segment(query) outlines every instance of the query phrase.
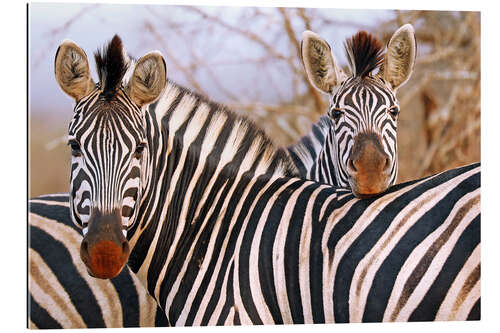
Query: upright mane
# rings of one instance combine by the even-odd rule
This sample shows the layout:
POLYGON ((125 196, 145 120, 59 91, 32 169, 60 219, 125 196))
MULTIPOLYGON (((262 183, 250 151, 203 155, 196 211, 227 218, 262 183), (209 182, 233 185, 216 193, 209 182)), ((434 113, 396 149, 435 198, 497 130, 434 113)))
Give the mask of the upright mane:
MULTIPOLYGON (((164 91, 170 91, 170 94, 165 94, 156 102, 152 106, 162 117, 168 113, 172 113, 175 107, 169 106, 168 109, 162 107, 158 107, 158 104, 163 104, 164 100, 168 100, 175 96, 177 101, 171 104, 175 105, 182 99, 191 100, 196 107, 197 112, 191 112, 187 117, 182 115, 182 113, 177 113, 174 117, 180 117, 182 123, 189 123, 191 129, 195 134, 202 131, 206 121, 200 121, 196 120, 195 114, 208 112, 212 114, 211 119, 208 123, 206 139, 211 136, 217 136, 219 131, 218 124, 224 123, 224 126, 235 129, 234 133, 236 136, 231 136, 231 144, 227 145, 224 152, 232 159, 239 159, 246 156, 251 158, 246 161, 251 164, 260 159, 264 163, 257 163, 262 166, 267 165, 268 168, 274 170, 278 174, 285 176, 297 176, 298 172, 287 152, 286 148, 278 147, 270 137, 256 123, 246 116, 237 113, 224 105, 214 101, 194 91, 179 85, 171 80, 167 79, 167 86, 164 91)), ((169 122, 175 123, 180 121, 169 116, 169 122)), ((261 168, 257 173, 264 172, 261 168)), ((167 125, 162 122, 161 126, 167 125)))
POLYGON ((346 40, 345 47, 350 69, 353 76, 364 78, 381 65, 384 59, 383 44, 375 37, 365 31, 360 31, 351 38, 346 40))
MULTIPOLYGON (((213 125, 224 120, 225 125, 235 128, 237 135, 238 143, 225 151, 227 155, 233 158, 249 155, 253 157, 248 161, 255 161, 262 157, 263 165, 268 165, 270 169, 274 169, 279 174, 290 176, 296 175, 297 171, 287 153, 285 149, 276 146, 266 133, 247 117, 238 114, 223 105, 213 101, 189 89, 183 87, 168 79, 165 91, 150 107, 162 116, 173 111, 183 96, 197 105, 197 112, 180 113, 173 122, 180 121, 190 123, 191 136, 203 131, 205 122, 196 120, 195 113, 213 113, 210 129, 216 130, 206 136, 217 135, 218 130, 213 125), (157 106, 159 104, 163 104, 170 99, 175 94, 179 99, 171 105, 157 106), (207 107, 199 107, 203 104, 207 107)), ((125 86, 136 65, 136 60, 125 51, 119 36, 115 35, 109 43, 101 50, 95 51, 95 59, 102 91, 101 95, 108 99, 112 98, 121 84, 125 86)), ((166 126, 162 122, 159 126, 166 126)))
POLYGON ((102 95, 108 99, 111 98, 119 87, 128 68, 128 62, 125 58, 122 42, 119 36, 115 35, 106 47, 104 47, 102 51, 98 49, 95 53, 95 58, 100 85, 103 90, 102 95))

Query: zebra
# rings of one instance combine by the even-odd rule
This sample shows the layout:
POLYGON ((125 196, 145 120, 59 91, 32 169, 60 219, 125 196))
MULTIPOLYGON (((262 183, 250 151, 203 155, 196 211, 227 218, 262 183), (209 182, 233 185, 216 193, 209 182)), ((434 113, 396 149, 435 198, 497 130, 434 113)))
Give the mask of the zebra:
MULTIPOLYGON (((128 231, 135 232, 138 225, 130 222, 136 220, 138 215, 152 214, 149 200, 165 195, 145 177, 152 175, 164 178, 157 168, 172 168, 163 160, 172 142, 153 142, 162 138, 157 131, 187 131, 187 142, 191 148, 178 158, 190 160, 199 167, 179 175, 192 177, 198 174, 214 174, 215 168, 200 168, 210 164, 198 159, 198 155, 212 149, 203 159, 218 160, 215 166, 223 165, 221 172, 231 174, 241 165, 251 164, 251 170, 257 174, 293 175, 294 169, 283 149, 276 148, 263 132, 246 119, 237 116, 216 103, 210 102, 166 80, 166 65, 159 51, 151 52, 140 58, 134 66, 129 66, 131 60, 125 56, 120 38, 116 35, 105 49, 95 54, 100 81, 95 85, 91 78, 85 53, 73 41, 64 40, 55 54, 55 77, 62 89, 77 102, 68 132, 68 144, 71 148, 70 205, 71 217, 82 230, 84 236, 81 249, 82 259, 94 276, 100 278, 109 278, 114 276, 125 266, 130 248, 125 238, 128 231), (155 117, 154 110, 167 108, 184 108, 189 120, 184 123, 175 123, 180 117, 169 120, 175 128, 165 128, 155 117), (113 238, 102 241, 95 228, 113 230, 113 238), (224 140, 228 140, 236 146, 222 150, 224 140), (161 94, 163 98, 148 110, 148 105, 156 101, 161 94), (90 223, 96 219, 100 223, 90 223), (174 101, 169 99, 177 95, 174 101), (159 165, 151 164, 161 161, 159 165)), ((191 210, 183 213, 193 214, 191 210)))
MULTIPOLYGON (((137 283, 137 277, 126 268, 118 277, 113 279, 112 283, 102 282, 90 289, 97 290, 99 296, 86 291, 87 285, 92 286, 92 280, 81 275, 85 269, 82 261, 73 261, 70 266, 64 268, 66 274, 64 280, 59 279, 60 288, 48 288, 46 283, 41 286, 33 282, 33 292, 29 297, 30 309, 29 326, 33 328, 61 328, 99 327, 168 326, 163 312, 154 309, 151 303, 155 301, 149 296, 144 296, 145 289, 137 283), (83 304, 92 304, 92 306, 79 306, 75 304, 55 312, 50 310, 57 298, 61 304, 61 293, 64 299, 82 300, 83 304), (133 316, 127 320, 126 311, 133 316), (109 309, 110 305, 114 307, 111 315, 109 309)), ((65 253, 73 253, 79 247, 81 242, 72 230, 68 231, 69 211, 68 216, 64 216, 65 211, 63 202, 67 202, 66 209, 70 207, 68 195, 47 196, 30 200, 30 233, 39 235, 39 227, 43 226, 42 236, 45 247, 66 247, 65 253), (71 234, 70 239, 64 239, 67 234, 71 234), (50 236, 43 233, 49 230, 50 236), (60 224, 67 224, 65 228, 60 224), (56 202, 51 201, 56 198, 56 202)), ((226 115, 232 118, 231 122, 238 123, 243 128, 247 128, 247 137, 256 139, 257 145, 248 149, 255 149, 254 153, 267 155, 276 161, 264 166, 266 171, 285 174, 292 173, 291 162, 286 162, 287 156, 283 149, 275 148, 270 139, 246 118, 238 118, 232 112, 226 115), (281 167, 278 163, 285 163, 281 167)), ((51 252, 43 252, 32 247, 30 249, 30 266, 34 272, 40 271, 39 267, 51 265, 52 271, 62 268, 66 261, 62 260, 51 252)), ((34 274, 30 272, 30 280, 36 281, 40 280, 40 274, 34 274)), ((220 109, 222 106, 207 100, 210 107, 220 109)), ((124 61, 133 64, 134 60, 124 54, 124 61)), ((79 68, 75 67, 75 72, 69 74, 77 77, 79 68)), ((97 61, 109 61, 99 56, 97 61)), ((67 90, 71 97, 75 90, 67 90)), ((80 57, 76 52, 71 56, 80 57)), ((59 278, 55 276, 51 279, 55 281, 59 278)), ((70 142, 74 149, 74 143, 70 142)), ((38 244, 35 240, 32 244, 38 244)), ((59 78, 64 81, 65 77, 59 78)), ((50 268, 45 270, 51 272, 50 268)))
MULTIPOLYGON (((110 311, 95 305, 93 298, 88 302, 94 305, 90 308, 86 307, 80 311, 87 315, 81 315, 80 318, 92 318, 90 322, 86 322, 81 320, 76 325, 74 320, 69 324, 66 319, 73 316, 68 314, 54 318, 49 315, 47 311, 44 311, 44 304, 46 309, 48 306, 42 302, 36 293, 29 296, 32 304, 30 311, 31 317, 37 322, 39 327, 63 327, 67 328, 84 327, 119 327, 122 321, 115 318, 120 316, 107 317, 102 314, 110 311), (53 323, 53 326, 44 326, 44 322, 53 323), (39 304, 33 299, 38 297, 39 304), (93 320, 96 318, 98 318, 97 322, 93 320), (62 325, 63 323, 67 326, 62 325)), ((117 296, 113 298, 109 295, 116 294, 115 290, 127 290, 127 292, 139 295, 142 295, 144 292, 143 288, 136 283, 132 285, 128 282, 135 277, 132 273, 130 276, 130 271, 126 269, 121 275, 127 276, 124 282, 120 282, 124 279, 113 279, 113 284, 102 284, 99 286, 101 294, 106 294, 109 303, 121 304, 117 296)), ((144 304, 139 305, 135 302, 128 302, 126 307, 130 313, 139 313, 141 318, 142 314, 151 312, 152 306, 151 307, 152 298, 142 296, 144 304)), ((123 322, 123 326, 165 326, 165 321, 161 314, 157 310, 156 322, 143 320, 139 322, 135 321, 123 322)), ((60 289, 74 298, 83 299, 85 298, 79 290, 79 288, 86 289, 81 286, 65 285, 60 289)), ((77 274, 82 271, 81 263, 73 262, 74 269, 67 281, 81 281, 85 280, 90 283, 87 279, 77 274)), ((51 230, 55 220, 51 219, 43 221, 43 217, 39 216, 38 208, 30 208, 34 213, 29 220, 33 219, 43 222, 46 230, 51 230)), ((44 237, 44 243, 51 243, 64 242, 64 237, 53 230, 52 231, 52 237, 44 237)), ((60 265, 62 261, 53 260, 50 253, 43 256, 38 256, 39 261, 43 258, 55 265, 60 265)), ((72 240, 77 240, 63 245, 68 249, 75 248, 79 238, 73 235, 72 240)), ((41 199, 39 198, 32 203, 36 206, 41 203, 52 206, 53 202, 45 202, 46 198, 41 199)), ((50 211, 43 205, 42 214, 50 214, 50 211)), ((67 224, 68 220, 58 218, 58 222, 67 224)), ((53 298, 48 298, 45 303, 53 302, 53 298)), ((35 266, 40 264, 34 261, 31 264, 35 266)), ((124 319, 129 318, 123 313, 122 318, 124 319)), ((59 200, 63 200, 64 196, 59 196, 59 200)), ((54 229, 61 229, 60 225, 54 229)), ((69 233, 64 230, 60 233, 69 233)), ((47 294, 43 289, 42 294, 47 294)), ((34 323, 32 327, 37 327, 34 323)))
MULTIPOLYGON (((82 277, 80 273, 85 270, 83 263, 73 261, 72 265, 63 269, 67 272, 65 281, 59 281, 60 285, 59 289, 52 288, 48 291, 37 285, 33 288, 34 292, 30 296, 30 327, 50 328, 62 327, 67 328, 90 327, 120 327, 122 322, 115 313, 120 310, 119 305, 125 299, 129 298, 133 299, 122 306, 123 326, 166 326, 165 316, 156 310, 156 318, 152 315, 144 315, 152 312, 151 302, 152 298, 143 296, 145 289, 136 283, 138 279, 127 269, 109 283, 101 283, 92 289, 97 289, 101 295, 105 295, 106 302, 102 301, 91 293, 79 291, 85 289, 86 283, 92 286, 92 279, 82 277), (54 298, 62 299, 59 294, 64 294, 66 298, 82 300, 87 299, 91 307, 80 307, 73 305, 66 311, 55 312, 48 310, 54 303, 54 298), (135 315, 126 322, 125 307, 129 313, 138 313, 140 318, 145 317, 138 322, 135 315), (110 315, 109 305, 115 302, 113 315, 110 315), (106 305, 98 307, 95 299, 106 305), (136 303, 137 295, 140 295, 141 302, 136 303), (68 317, 74 319, 76 316, 78 320, 68 321, 68 317)), ((64 235, 72 233, 61 227, 60 223, 68 223, 68 219, 60 217, 64 209, 60 206, 55 206, 53 202, 47 202, 47 197, 34 199, 30 203, 30 221, 37 220, 37 227, 30 225, 32 232, 38 235, 38 227, 42 224, 46 230, 51 230, 50 236, 43 234, 44 243, 54 247, 65 247, 71 254, 81 242, 73 233, 71 239, 64 242, 64 235), (51 215, 54 209, 58 211, 55 217, 51 215)), ((282 149, 274 147, 270 139, 260 130, 246 119, 237 117, 231 113, 226 114, 232 120, 227 123, 238 123, 241 128, 247 128, 245 139, 254 138, 258 145, 245 147, 255 154, 262 154, 275 161, 262 166, 256 165, 257 168, 264 168, 262 172, 271 172, 287 174, 292 172, 291 162, 287 162, 288 157, 282 149), (278 163, 285 163, 281 167, 278 163)), ((54 271, 65 263, 51 252, 42 252, 29 248, 35 259, 30 258, 30 265, 35 272, 41 265, 48 266, 46 262, 50 262, 54 271)), ((61 194, 57 199, 63 202, 65 197, 69 207, 69 198, 61 194)), ((215 103, 206 101, 211 108, 222 108, 215 103)), ((39 280, 39 275, 32 275, 30 271, 30 280, 39 280)), ((78 66, 71 75, 77 76, 78 66)), ((75 90, 68 90, 69 94, 74 94, 75 90)), ((125 61, 134 62, 127 57, 125 61)), ((71 56, 80 57, 79 53, 71 56)), ((69 142, 73 147, 75 143, 69 142)), ((67 79, 61 76, 61 80, 67 79)))
POLYGON ((228 111, 167 80, 165 64, 159 52, 148 53, 127 69, 122 43, 116 35, 102 54, 96 54, 100 83, 94 84, 91 78, 85 53, 74 42, 64 41, 56 54, 56 78, 62 89, 76 100, 74 116, 69 127, 69 143, 72 149, 71 185, 69 194, 71 218, 82 230, 81 258, 91 276, 108 279, 117 275, 126 263, 165 312, 170 325, 266 324, 455 319, 478 319, 480 302, 479 276, 480 164, 463 167, 421 180, 394 186, 383 196, 359 200, 350 191, 295 177, 284 152, 275 149, 252 124, 237 118, 228 111))
POLYGON ((397 90, 407 82, 412 74, 416 56, 416 41, 412 24, 405 24, 396 31, 388 42, 385 55, 381 42, 372 35, 362 30, 346 41, 345 48, 351 75, 346 75, 338 65, 328 43, 313 31, 304 31, 301 46, 301 56, 306 74, 311 84, 322 93, 328 94, 330 103, 328 113, 315 124, 311 133, 302 138, 298 143, 288 148, 288 152, 303 177, 332 185, 351 188, 354 194, 361 198, 380 193, 395 183, 398 169, 397 148, 397 121, 400 109, 396 94, 397 90))
MULTIPOLYGON (((86 277, 85 268, 75 253, 81 239, 70 217, 68 193, 37 198, 30 200, 30 233, 32 241, 30 252, 30 328, 54 328, 101 327, 119 327, 122 321, 124 326, 167 326, 167 321, 160 308, 154 309, 155 304, 152 297, 144 295, 145 289, 137 283, 135 276, 127 269, 109 283, 86 277), (61 265, 72 264, 70 271, 66 269, 59 275, 55 274, 61 265), (53 255, 71 253, 72 259, 56 257, 53 255), (42 289, 49 284, 42 281, 55 281, 49 291, 42 289), (71 306, 61 306, 61 300, 68 297, 75 301, 65 300, 71 306), (89 287, 101 295, 100 299, 88 291, 89 287), (50 259, 50 263, 44 264, 39 258, 50 259), (32 274, 33 271, 45 272, 43 276, 39 273, 32 274), (64 286, 56 289, 57 284, 64 286), (66 251, 57 248, 66 247, 66 251), (120 302, 127 302, 119 307, 120 302), (43 266, 52 268, 39 268, 43 266), (134 282, 130 283, 131 278, 134 282)), ((444 316, 445 312, 441 309, 441 320, 460 319, 479 320, 481 300, 477 299, 473 306, 462 305, 466 310, 457 308, 454 312, 455 316, 444 316)), ((382 198, 390 196, 389 202, 410 195, 406 192, 415 191, 414 184, 408 183, 403 185, 398 185, 400 194, 396 196, 392 193, 385 194, 382 198)), ((457 186, 463 181, 463 171, 447 177, 450 188, 457 186)), ((418 181, 424 191, 433 190, 433 185, 426 183, 435 181, 432 177, 418 181)), ((428 197, 422 196, 411 199, 414 205, 422 205, 429 201, 428 197)), ((365 209, 357 202, 344 205, 353 211, 365 209)), ((470 246, 477 246, 478 239, 474 240, 468 239, 462 235, 462 242, 471 242, 470 246)), ((394 215, 395 208, 384 208, 385 212, 394 215)), ((438 285, 443 290, 448 290, 441 280, 438 285)), ((467 285, 462 277, 463 290, 467 291, 467 285)), ((371 220, 380 219, 381 212, 371 220)), ((397 208, 401 214, 405 206, 400 204, 403 209, 397 208)), ((478 238, 479 232, 470 234, 478 238)), ((451 254, 447 260, 452 261, 451 254)), ((350 201, 360 201, 354 198, 350 201)), ((343 219, 350 213, 345 213, 343 219)), ((446 308, 442 304, 440 308, 446 308)))
POLYGON ((75 226, 70 217, 69 204, 69 197, 66 193, 40 196, 29 201, 29 292, 28 299, 29 313, 28 328, 33 329, 124 327, 138 327, 167 326, 168 322, 163 311, 142 286, 136 276, 127 267, 113 280, 98 280, 88 276, 84 265, 79 257, 79 248, 82 238, 80 230, 75 226))

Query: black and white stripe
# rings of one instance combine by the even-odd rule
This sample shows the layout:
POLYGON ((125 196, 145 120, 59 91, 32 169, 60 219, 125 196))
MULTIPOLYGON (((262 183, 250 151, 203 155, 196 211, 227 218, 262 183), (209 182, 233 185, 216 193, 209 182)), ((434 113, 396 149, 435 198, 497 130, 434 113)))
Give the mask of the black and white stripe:
POLYGON ((29 328, 47 329, 68 328, 136 327, 168 326, 168 322, 164 314, 155 301, 142 286, 137 278, 128 268, 124 269, 118 277, 110 280, 98 280, 89 276, 84 265, 79 256, 80 246, 82 239, 81 231, 75 226, 70 217, 69 200, 68 193, 33 198, 29 202, 29 293, 28 297, 29 321, 29 328))
POLYGON ((398 167, 397 150, 397 118, 390 115, 388 109, 399 109, 399 104, 394 94, 388 87, 376 80, 365 80, 360 82, 359 78, 353 77, 343 82, 335 94, 331 98, 328 116, 323 116, 313 127, 312 132, 305 136, 296 144, 288 147, 293 159, 306 173, 302 175, 309 179, 341 187, 350 187, 347 167, 350 154, 354 144, 354 140, 358 133, 364 133, 371 132, 382 138, 382 143, 384 150, 389 157, 391 165, 389 183, 394 184, 396 180, 398 167), (343 109, 342 115, 336 119, 334 115, 336 109, 343 109))
POLYGON ((328 43, 312 32, 305 32, 302 44, 302 58, 308 78, 315 87, 329 96, 329 104, 328 114, 324 116, 314 125, 311 132, 294 145, 287 148, 302 177, 336 186, 352 188, 353 176, 355 168, 352 162, 355 146, 362 147, 360 142, 357 146, 355 141, 363 135, 373 136, 374 142, 387 159, 389 167, 383 170, 388 176, 386 181, 387 187, 395 183, 398 169, 397 148, 397 120, 400 108, 396 93, 397 89, 406 82, 411 74, 414 60, 415 44, 413 29, 410 25, 405 25, 396 32, 388 45, 387 54, 383 54, 382 46, 376 38, 362 31, 346 41, 345 47, 349 65, 350 75, 345 74, 337 65, 328 43), (402 48, 399 53, 393 49, 398 47, 402 48))
MULTIPOLYGON (((241 204, 251 211, 242 216, 225 239, 236 239, 236 246, 226 243, 224 247, 213 246, 209 267, 219 268, 204 274, 212 277, 211 283, 180 285, 198 297, 176 296, 185 302, 168 311, 171 323, 179 325, 206 324, 341 322, 373 321, 478 320, 480 315, 480 226, 479 203, 480 168, 477 164, 448 171, 432 177, 395 186, 387 193, 375 199, 358 200, 350 193, 324 185, 292 179, 269 180, 263 185, 255 180, 246 197, 261 194, 248 202, 243 198, 241 204), (266 218, 252 222, 247 214, 259 212, 266 218), (322 223, 307 225, 308 217, 322 223), (268 198, 277 195, 278 199, 271 203, 268 198)), ((153 321, 136 321, 150 311, 152 299, 137 304, 135 293, 144 293, 144 289, 136 286, 135 276, 126 270, 109 283, 86 276, 84 266, 77 257, 79 237, 76 227, 71 225, 66 195, 34 199, 30 204, 30 272, 33 266, 41 266, 33 252, 39 252, 50 268, 44 271, 44 280, 51 280, 52 290, 59 290, 54 297, 46 289, 41 298, 39 290, 42 284, 31 272, 30 279, 30 325, 38 327, 76 327, 84 322, 86 327, 116 327, 120 316, 115 313, 121 302, 123 326, 150 326, 153 321), (67 294, 72 299, 62 316, 55 305, 67 294), (57 248, 71 241, 66 251, 57 248), (76 268, 68 269, 67 264, 72 262, 76 268), (114 305, 113 315, 106 315, 114 305)), ((167 325, 157 313, 155 325, 167 325)), ((190 275, 187 270, 182 276, 175 277, 175 281, 181 281, 190 275)), ((193 269, 198 262, 192 256, 190 260, 193 269)))
POLYGON ((266 141, 252 126, 169 81, 162 96, 144 112, 145 135, 148 151, 144 158, 141 176, 143 191, 136 208, 137 216, 128 226, 127 238, 131 249, 128 265, 163 309, 172 325, 253 324, 403 320, 464 319, 478 317, 479 297, 479 273, 480 166, 473 165, 449 171, 429 178, 395 186, 382 196, 364 200, 355 199, 350 192, 324 184, 288 177, 288 163, 282 152, 262 143, 266 141))
POLYGON ((312 125, 311 131, 305 135, 296 143, 287 147, 288 152, 301 177, 311 180, 322 182, 335 186, 340 186, 335 173, 335 169, 333 165, 334 156, 333 137, 329 133, 333 124, 331 119, 326 115, 320 117, 318 121, 312 125), (320 163, 320 155, 328 158, 323 158, 320 163), (328 137, 331 142, 326 142, 328 137))

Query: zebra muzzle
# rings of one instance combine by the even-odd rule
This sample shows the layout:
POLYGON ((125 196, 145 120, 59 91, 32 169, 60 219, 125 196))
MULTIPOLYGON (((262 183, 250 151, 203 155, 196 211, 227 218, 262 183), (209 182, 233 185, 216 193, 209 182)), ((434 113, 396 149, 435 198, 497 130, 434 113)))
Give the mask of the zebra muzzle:
POLYGON ((89 275, 102 279, 108 279, 116 277, 121 271, 128 260, 130 249, 128 242, 122 233, 120 220, 116 214, 112 215, 102 216, 89 220, 89 230, 82 241, 80 249, 80 255, 87 268, 89 275))
POLYGON ((116 277, 121 271, 128 260, 129 251, 127 242, 123 243, 122 246, 117 246, 114 242, 103 240, 93 246, 89 252, 87 249, 88 245, 83 245, 87 243, 82 243, 81 253, 87 252, 89 254, 83 254, 82 258, 88 269, 89 274, 94 277, 102 279, 108 279, 116 277))
POLYGON ((349 183, 354 194, 360 198, 367 198, 382 193, 390 186, 391 170, 391 164, 389 156, 385 152, 378 136, 373 133, 365 133, 357 135, 352 151, 347 164, 347 169, 349 176, 349 183))

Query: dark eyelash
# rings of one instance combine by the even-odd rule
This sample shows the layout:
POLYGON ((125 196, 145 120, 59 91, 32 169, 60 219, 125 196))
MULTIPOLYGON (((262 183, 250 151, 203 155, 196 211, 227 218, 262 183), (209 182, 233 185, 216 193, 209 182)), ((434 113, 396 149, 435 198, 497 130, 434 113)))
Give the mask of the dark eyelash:
POLYGON ((388 109, 388 113, 394 118, 398 116, 400 112, 399 107, 395 105, 389 108, 388 109))
POLYGON ((141 143, 139 144, 138 144, 134 153, 134 155, 136 158, 140 158, 144 151, 146 147, 146 143, 141 143))
POLYGON ((81 155, 81 151, 80 144, 75 140, 73 139, 68 141, 68 144, 71 148, 71 154, 76 157, 81 155))
POLYGON ((339 119, 343 114, 343 109, 334 107, 330 111, 330 115, 335 121, 339 119))

